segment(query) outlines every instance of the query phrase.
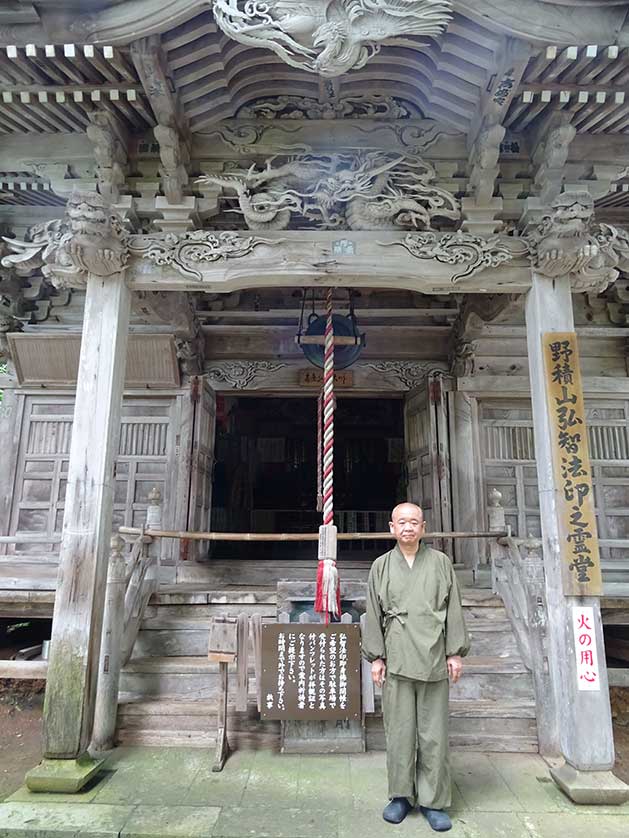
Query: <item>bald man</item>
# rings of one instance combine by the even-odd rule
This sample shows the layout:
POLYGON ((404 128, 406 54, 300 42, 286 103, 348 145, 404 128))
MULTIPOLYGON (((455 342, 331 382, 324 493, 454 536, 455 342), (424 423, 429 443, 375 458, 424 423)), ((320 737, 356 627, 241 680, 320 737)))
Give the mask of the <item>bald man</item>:
POLYGON ((462 657, 469 652, 470 642, 464 620, 457 580, 449 557, 422 542, 425 526, 422 509, 414 503, 401 503, 392 511, 390 530, 397 540, 396 547, 375 560, 369 573, 366 624, 362 639, 364 656, 372 663, 372 679, 382 690, 383 708, 386 740, 389 801, 382 815, 387 822, 400 823, 414 806, 418 805, 434 831, 446 831, 453 825, 444 809, 452 803, 448 745, 448 708, 449 678, 455 683, 462 673, 462 657))

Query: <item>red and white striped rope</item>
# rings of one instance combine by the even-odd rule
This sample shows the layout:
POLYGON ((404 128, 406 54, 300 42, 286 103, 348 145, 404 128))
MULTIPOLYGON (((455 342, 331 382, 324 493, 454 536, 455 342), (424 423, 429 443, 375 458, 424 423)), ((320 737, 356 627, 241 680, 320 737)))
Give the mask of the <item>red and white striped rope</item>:
POLYGON ((332 287, 327 290, 326 306, 327 320, 325 329, 324 356, 323 407, 323 525, 332 525, 334 516, 333 501, 333 482, 334 430, 334 331, 333 322, 332 287))
POLYGON ((323 434, 322 421, 323 423, 323 387, 317 397, 317 508, 317 512, 323 512, 323 488, 322 481, 323 477, 322 470, 322 456, 323 434))

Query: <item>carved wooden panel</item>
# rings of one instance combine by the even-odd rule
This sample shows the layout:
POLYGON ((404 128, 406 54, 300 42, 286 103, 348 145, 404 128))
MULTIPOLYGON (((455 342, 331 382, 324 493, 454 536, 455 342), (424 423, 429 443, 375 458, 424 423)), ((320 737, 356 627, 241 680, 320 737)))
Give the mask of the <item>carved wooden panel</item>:
MULTIPOLYGON (((73 399, 69 396, 26 395, 20 438, 19 452, 10 519, 10 534, 60 535, 62 527, 73 415, 73 399)), ((173 398, 154 399, 130 398, 123 402, 119 452, 115 466, 113 526, 144 524, 149 491, 155 486, 160 490, 164 503, 164 521, 168 518, 174 470, 173 398)), ((58 553, 58 544, 49 543, 37 544, 18 543, 6 551, 16 555, 52 557, 58 553)))

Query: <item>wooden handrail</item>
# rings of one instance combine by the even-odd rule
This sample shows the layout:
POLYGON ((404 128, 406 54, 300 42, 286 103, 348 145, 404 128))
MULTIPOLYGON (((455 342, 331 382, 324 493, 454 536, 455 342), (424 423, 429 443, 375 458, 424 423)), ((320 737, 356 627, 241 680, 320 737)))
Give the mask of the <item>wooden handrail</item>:
MULTIPOLYGON (((124 535, 137 535, 142 534, 151 538, 173 538, 204 541, 244 541, 248 542, 299 541, 318 541, 318 533, 237 533, 215 532, 194 532, 167 530, 156 530, 127 527, 120 527, 119 532, 124 535)), ((473 538, 496 538, 505 537, 509 534, 505 532, 437 532, 427 533, 422 537, 428 541, 437 538, 448 539, 473 538)), ((389 531, 379 533, 339 533, 337 537, 339 541, 374 540, 396 539, 389 531)))

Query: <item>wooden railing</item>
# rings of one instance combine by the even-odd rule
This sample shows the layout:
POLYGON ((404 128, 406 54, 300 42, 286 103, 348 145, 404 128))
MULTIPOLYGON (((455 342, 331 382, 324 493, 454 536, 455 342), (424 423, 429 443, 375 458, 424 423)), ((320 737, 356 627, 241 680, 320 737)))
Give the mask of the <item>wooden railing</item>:
MULTIPOLYGON (((120 676, 121 670, 131 657, 146 607, 158 584, 159 542, 141 528, 130 542, 131 550, 126 559, 124 555, 125 540, 118 533, 112 537, 108 572, 95 711, 91 748, 97 753, 113 748, 117 713, 120 676)), ((161 529, 161 496, 157 488, 150 491, 146 519, 146 528, 161 529)))
MULTIPOLYGON (((548 670, 546 635, 547 612, 546 607, 545 580, 541 539, 532 537, 524 538, 499 535, 490 545, 492 584, 493 591, 501 596, 513 629, 522 660, 531 673, 533 679, 536 705, 536 715, 540 736, 551 729, 552 692, 548 670)), ((502 495, 494 488, 490 493, 488 511, 490 529, 505 530, 505 513, 501 503, 502 495)), ((540 738, 542 753, 546 745, 540 738)))

